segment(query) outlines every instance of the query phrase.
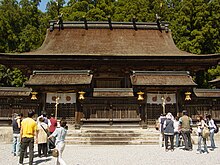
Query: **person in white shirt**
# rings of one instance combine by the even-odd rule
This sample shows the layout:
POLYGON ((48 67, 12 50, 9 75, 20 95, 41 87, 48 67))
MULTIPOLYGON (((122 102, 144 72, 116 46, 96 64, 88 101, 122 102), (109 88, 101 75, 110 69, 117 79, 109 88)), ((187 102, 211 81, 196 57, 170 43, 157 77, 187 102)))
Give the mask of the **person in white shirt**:
POLYGON ((212 151, 216 148, 214 138, 215 129, 217 129, 215 123, 214 125, 214 120, 212 118, 210 114, 208 115, 206 115, 207 124, 208 124, 210 131, 210 135, 211 149, 210 150, 212 151))
POLYGON ((205 127, 209 127, 208 126, 203 119, 203 116, 202 115, 198 115, 197 118, 197 124, 196 122, 197 127, 198 141, 198 148, 196 153, 199 154, 203 153, 202 148, 201 150, 202 146, 201 144, 203 140, 204 148, 204 153, 206 153, 207 155, 208 151, 206 141, 206 137, 205 139, 202 135, 202 132, 205 127))
POLYGON ((56 159, 55 164, 58 165, 66 165, 66 164, 62 157, 62 154, 65 148, 65 139, 67 132, 68 126, 66 124, 68 123, 64 120, 61 120, 60 123, 60 127, 57 127, 55 130, 48 138, 56 137, 55 146, 56 144, 56 149, 57 149, 59 154, 57 158, 56 159))
POLYGON ((176 116, 174 122, 174 129, 175 143, 175 147, 179 147, 180 146, 179 141, 180 136, 179 125, 179 118, 180 117, 176 116))

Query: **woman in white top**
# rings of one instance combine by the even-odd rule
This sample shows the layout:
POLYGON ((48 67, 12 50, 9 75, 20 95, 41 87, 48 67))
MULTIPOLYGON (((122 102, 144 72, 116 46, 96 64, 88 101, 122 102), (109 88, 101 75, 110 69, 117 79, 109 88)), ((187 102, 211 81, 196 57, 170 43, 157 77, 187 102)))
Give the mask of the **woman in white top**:
POLYGON ((216 132, 213 132, 217 129, 215 123, 214 125, 214 120, 212 118, 210 114, 206 116, 207 122, 210 129, 210 135, 211 149, 209 150, 214 150, 216 148, 214 140, 214 133, 216 132))
POLYGON ((176 116, 174 122, 174 129, 175 143, 175 147, 179 147, 180 146, 179 141, 180 136, 179 125, 179 118, 180 117, 176 116))
POLYGON ((67 132, 67 128, 68 128, 66 124, 68 123, 64 120, 61 120, 60 123, 60 127, 57 127, 53 133, 47 138, 50 138, 55 137, 56 139, 55 143, 56 147, 57 151, 58 149, 59 154, 57 158, 56 159, 55 165, 66 165, 66 164, 62 157, 62 154, 64 150, 65 146, 65 139, 67 132))
POLYGON ((197 126, 198 140, 198 145, 197 154, 199 154, 203 153, 202 149, 201 148, 201 143, 203 140, 204 148, 204 153, 206 153, 207 155, 208 151, 206 141, 206 137, 205 139, 202 135, 202 132, 205 127, 209 127, 208 126, 203 119, 203 117, 204 116, 201 115, 197 116, 197 124, 196 122, 197 126))

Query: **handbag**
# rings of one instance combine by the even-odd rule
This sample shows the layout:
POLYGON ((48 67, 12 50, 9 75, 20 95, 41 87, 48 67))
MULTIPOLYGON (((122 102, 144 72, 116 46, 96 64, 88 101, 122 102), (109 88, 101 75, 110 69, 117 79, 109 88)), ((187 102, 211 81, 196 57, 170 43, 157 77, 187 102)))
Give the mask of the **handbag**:
MULTIPOLYGON (((52 149, 52 156, 54 157, 58 157, 59 155, 59 153, 58 149, 55 148, 55 142, 53 141, 49 138, 49 140, 49 141, 54 147, 54 149, 52 149)), ((45 129, 42 125, 40 125, 43 129, 47 135, 49 137, 49 135, 48 131, 46 130, 45 129)))
POLYGON ((204 138, 208 138, 210 134, 210 132, 208 128, 206 127, 204 127, 202 131, 202 137, 204 138))
POLYGON ((52 156, 54 157, 58 157, 59 156, 59 152, 58 149, 54 148, 52 151, 52 156))

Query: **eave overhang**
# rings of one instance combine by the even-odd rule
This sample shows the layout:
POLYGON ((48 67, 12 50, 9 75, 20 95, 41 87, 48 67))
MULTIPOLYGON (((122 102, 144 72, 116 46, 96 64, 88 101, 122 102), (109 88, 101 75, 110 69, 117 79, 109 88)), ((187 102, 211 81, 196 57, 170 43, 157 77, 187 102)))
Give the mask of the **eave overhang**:
POLYGON ((195 88, 194 91, 194 92, 197 97, 204 98, 220 98, 220 89, 199 89, 195 88))
POLYGON ((91 83, 93 75, 91 73, 90 75, 90 70, 54 70, 52 71, 34 71, 34 72, 30 77, 30 78, 26 83, 25 81, 25 86, 63 86, 61 85, 67 86, 86 85, 92 84, 91 83))
POLYGON ((11 97, 9 96, 14 97, 21 97, 26 96, 27 98, 30 94, 32 90, 31 88, 21 87, 0 87, 0 97, 11 97))
POLYGON ((192 79, 188 72, 180 71, 133 71, 133 74, 130 76, 132 85, 135 86, 157 87, 163 86, 170 87, 178 87, 182 86, 189 87, 194 87, 197 85, 192 79))

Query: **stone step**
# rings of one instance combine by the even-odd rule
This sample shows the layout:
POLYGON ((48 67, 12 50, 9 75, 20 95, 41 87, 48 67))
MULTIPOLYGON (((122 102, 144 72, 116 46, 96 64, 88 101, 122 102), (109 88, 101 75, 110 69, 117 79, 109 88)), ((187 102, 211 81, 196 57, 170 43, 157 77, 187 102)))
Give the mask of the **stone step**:
POLYGON ((152 140, 141 140, 125 141, 85 141, 73 140, 70 140, 66 141, 66 144, 77 145, 155 145, 159 144, 158 141, 152 140))
POLYGON ((159 140, 159 132, 154 130, 155 129, 129 128, 130 129, 122 128, 100 128, 94 127, 90 128, 82 128, 79 130, 69 130, 66 138, 67 144, 71 144, 82 145, 80 144, 89 145, 139 145, 158 144, 159 140))
POLYGON ((148 134, 146 133, 147 134, 135 133, 120 133, 122 134, 118 133, 89 133, 73 134, 75 133, 71 134, 68 133, 67 137, 150 137, 148 136, 152 137, 156 137, 160 135, 156 134, 148 134))
POLYGON ((107 141, 105 140, 110 141, 124 141, 139 140, 157 140, 160 138, 158 137, 154 137, 148 136, 150 137, 66 137, 66 140, 78 140, 93 141, 104 141, 102 140, 107 141))
POLYGON ((159 133, 159 131, 156 131, 144 129, 139 128, 141 129, 114 129, 112 128, 104 129, 90 128, 92 129, 88 129, 72 130, 68 130, 68 133, 159 133))
POLYGON ((109 125, 103 124, 97 124, 93 125, 95 124, 91 124, 89 125, 84 125, 80 128, 85 129, 96 128, 100 128, 110 129, 115 128, 129 128, 127 129, 141 128, 141 126, 137 124, 138 125, 134 124, 115 124, 111 125, 107 124, 109 125))

